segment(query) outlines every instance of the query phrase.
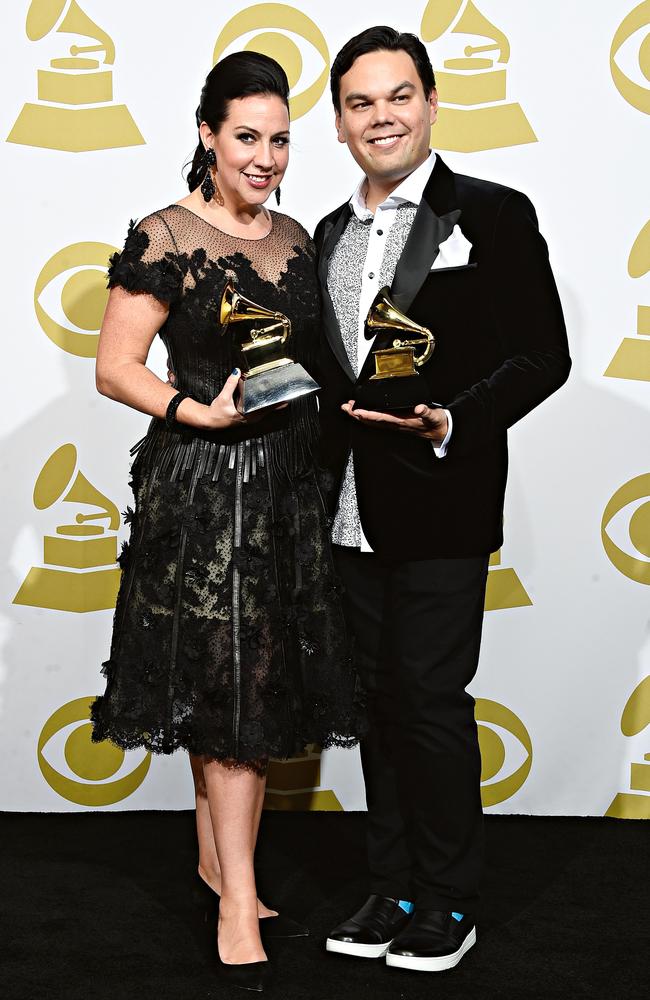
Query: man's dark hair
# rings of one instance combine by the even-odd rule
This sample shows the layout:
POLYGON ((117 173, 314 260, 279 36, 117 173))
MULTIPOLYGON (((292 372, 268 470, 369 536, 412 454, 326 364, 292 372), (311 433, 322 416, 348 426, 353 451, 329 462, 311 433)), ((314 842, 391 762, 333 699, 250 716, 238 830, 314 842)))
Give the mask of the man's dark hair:
POLYGON ((412 33, 403 33, 387 26, 375 26, 365 30, 348 41, 338 53, 331 68, 330 81, 333 104, 337 112, 341 113, 340 90, 340 79, 352 66, 356 59, 363 55, 377 51, 405 51, 413 60, 427 99, 435 87, 435 75, 426 48, 420 39, 412 33))

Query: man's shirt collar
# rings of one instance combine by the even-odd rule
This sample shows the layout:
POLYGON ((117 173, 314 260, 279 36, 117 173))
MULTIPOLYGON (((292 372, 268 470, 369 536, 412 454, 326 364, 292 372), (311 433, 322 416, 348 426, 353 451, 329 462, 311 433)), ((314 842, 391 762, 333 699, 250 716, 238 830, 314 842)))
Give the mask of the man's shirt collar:
MULTIPOLYGON (((401 204, 408 203, 418 206, 422 199, 424 190, 433 170, 436 160, 436 153, 431 149, 428 158, 401 182, 389 196, 377 207, 381 209, 394 208, 401 204)), ((356 217, 361 221, 366 222, 372 219, 373 215, 366 206, 365 192, 366 180, 364 175, 350 199, 349 204, 356 217)))

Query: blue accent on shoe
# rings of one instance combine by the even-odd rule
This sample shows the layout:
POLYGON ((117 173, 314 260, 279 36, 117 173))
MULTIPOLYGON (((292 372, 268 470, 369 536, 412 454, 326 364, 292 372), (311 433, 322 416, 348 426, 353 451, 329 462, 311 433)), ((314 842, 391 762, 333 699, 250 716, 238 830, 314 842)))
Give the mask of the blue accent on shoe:
POLYGON ((409 916, 413 912, 414 908, 414 903, 408 901, 402 900, 398 900, 399 907, 403 909, 409 916))
POLYGON ((452 912, 452 916, 455 920, 459 922, 462 921, 464 914, 456 912, 452 912))

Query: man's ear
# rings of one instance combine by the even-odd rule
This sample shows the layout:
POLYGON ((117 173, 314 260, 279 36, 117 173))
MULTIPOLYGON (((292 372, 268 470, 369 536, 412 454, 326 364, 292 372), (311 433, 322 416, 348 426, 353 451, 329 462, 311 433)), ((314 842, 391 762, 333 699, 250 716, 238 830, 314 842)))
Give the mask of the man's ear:
POLYGON ((438 107, 438 98, 437 91, 434 87, 431 92, 429 100, 430 108, 430 124, 434 125, 437 119, 438 107))
POLYGON ((341 114, 337 111, 335 114, 335 126, 337 133, 337 138, 339 142, 344 144, 346 141, 345 134, 343 126, 341 114))

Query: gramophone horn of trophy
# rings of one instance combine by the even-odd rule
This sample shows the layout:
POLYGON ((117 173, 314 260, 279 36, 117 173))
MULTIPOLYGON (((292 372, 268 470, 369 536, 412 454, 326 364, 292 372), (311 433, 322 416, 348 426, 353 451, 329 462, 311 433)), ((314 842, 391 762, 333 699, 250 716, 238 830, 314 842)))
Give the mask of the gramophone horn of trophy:
POLYGON ((117 532, 120 522, 119 510, 113 502, 90 483, 80 470, 74 475, 77 463, 77 451, 73 444, 65 444, 56 450, 45 463, 36 481, 33 497, 35 509, 45 510, 57 502, 80 504, 100 508, 90 513, 77 512, 74 522, 57 526, 55 535, 44 535, 43 567, 32 567, 12 603, 64 611, 83 612, 114 608, 121 573, 117 565, 117 532), (107 521, 106 527, 96 522, 107 521))
POLYGON ((435 337, 428 328, 413 321, 397 307, 390 296, 390 289, 386 285, 377 294, 369 310, 365 323, 366 337, 377 336, 385 332, 392 338, 392 343, 372 350, 376 372, 356 389, 355 409, 359 408, 378 411, 394 411, 409 410, 418 404, 426 402, 428 390, 418 371, 430 358, 435 348, 435 337))
POLYGON ((291 323, 288 317, 280 311, 271 310, 243 296, 236 288, 233 280, 229 278, 223 292, 220 305, 220 322, 223 336, 231 325, 245 323, 251 326, 238 346, 241 375, 238 389, 237 408, 244 415, 296 399, 317 392, 320 387, 299 363, 286 356, 284 346, 291 334, 291 323))
POLYGON ((112 66, 115 60, 115 46, 108 33, 92 21, 75 0, 32 0, 26 18, 26 33, 30 41, 39 41, 51 32, 76 35, 93 40, 91 45, 70 45, 68 56, 51 59, 49 68, 38 70, 38 104, 25 104, 7 140, 19 144, 77 152, 143 144, 144 140, 126 106, 113 104, 113 72, 101 65, 112 66), (101 61, 93 55, 102 52, 101 61))

